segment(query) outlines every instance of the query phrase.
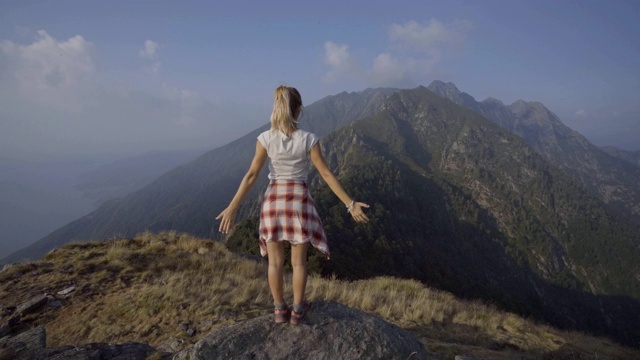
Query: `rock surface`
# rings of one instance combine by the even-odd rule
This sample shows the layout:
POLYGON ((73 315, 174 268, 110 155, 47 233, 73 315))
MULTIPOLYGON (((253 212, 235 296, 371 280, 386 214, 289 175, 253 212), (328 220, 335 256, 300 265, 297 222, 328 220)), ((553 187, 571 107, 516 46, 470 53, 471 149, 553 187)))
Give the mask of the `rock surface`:
POLYGON ((5 347, 5 345, 15 348, 19 350, 32 350, 41 349, 46 346, 46 334, 44 328, 35 328, 12 337, 3 338, 0 342, 0 347, 5 347))
MULTIPOLYGON (((46 348, 46 332, 44 328, 34 328, 12 337, 0 339, 0 358, 20 360, 25 359, 74 360, 142 360, 146 359, 151 355, 158 351, 147 344, 130 342, 119 344, 93 343, 78 347, 69 345, 55 348, 46 348)), ((157 359, 165 359, 171 356, 169 353, 159 353, 157 359)))
POLYGON ((212 331, 192 347, 175 354, 173 360, 202 359, 382 359, 426 359, 427 355, 421 344, 413 334, 381 319, 361 311, 333 302, 318 301, 313 304, 300 325, 280 324, 274 323, 272 314, 263 316, 212 331))
POLYGON ((44 305, 49 301, 47 294, 43 294, 34 297, 27 301, 19 305, 17 309, 17 312, 22 315, 34 312, 44 305))
POLYGON ((8 335, 12 332, 12 328, 17 325, 20 321, 20 315, 15 315, 5 320, 3 319, 0 323, 0 338, 4 337, 8 335))

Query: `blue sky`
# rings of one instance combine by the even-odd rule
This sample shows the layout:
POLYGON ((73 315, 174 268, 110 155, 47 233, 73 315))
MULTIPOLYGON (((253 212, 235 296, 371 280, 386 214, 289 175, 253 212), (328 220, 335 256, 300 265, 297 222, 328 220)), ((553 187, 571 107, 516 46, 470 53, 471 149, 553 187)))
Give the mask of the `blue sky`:
POLYGON ((480 101, 490 96, 509 104, 518 99, 543 102, 569 126, 582 133, 598 145, 612 145, 640 151, 640 1, 517 1, 234 1, 10 1, 0 1, 0 150, 4 157, 31 158, 76 154, 133 153, 157 149, 218 146, 268 121, 273 89, 282 82, 299 88, 307 105, 327 95, 379 86, 413 87, 437 80, 450 81, 480 101))

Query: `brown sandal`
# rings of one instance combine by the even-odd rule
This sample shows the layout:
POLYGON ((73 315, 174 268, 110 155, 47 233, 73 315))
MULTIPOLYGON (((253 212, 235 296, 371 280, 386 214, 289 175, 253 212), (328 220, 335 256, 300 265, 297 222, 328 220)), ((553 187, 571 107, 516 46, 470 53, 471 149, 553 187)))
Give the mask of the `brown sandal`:
POLYGON ((311 303, 310 303, 305 300, 302 304, 303 308, 301 313, 295 312, 297 311, 291 310, 290 324, 294 325, 298 325, 304 316, 311 306, 311 303))
POLYGON ((281 310, 277 309, 274 309, 274 319, 275 323, 283 323, 289 320, 290 315, 290 311, 288 307, 284 307, 286 308, 281 310))

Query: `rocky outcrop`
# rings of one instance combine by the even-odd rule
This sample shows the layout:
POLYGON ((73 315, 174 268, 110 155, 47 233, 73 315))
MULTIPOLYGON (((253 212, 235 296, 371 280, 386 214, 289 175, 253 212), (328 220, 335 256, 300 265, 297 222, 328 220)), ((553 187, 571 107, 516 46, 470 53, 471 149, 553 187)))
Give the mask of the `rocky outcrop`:
POLYGON ((46 333, 45 328, 38 327, 19 334, 13 337, 7 337, 0 339, 0 359, 12 359, 19 360, 26 359, 76 360, 143 360, 154 354, 157 354, 156 359, 168 359, 172 354, 159 352, 151 346, 146 344, 130 342, 119 344, 93 343, 78 347, 69 345, 55 348, 46 348, 46 333))
MULTIPOLYGON (((147 344, 131 342, 118 344, 94 343, 78 346, 70 345, 52 348, 46 348, 46 330, 42 326, 13 335, 0 338, 0 360, 9 359, 71 359, 75 360, 110 359, 145 359, 152 355, 157 359, 185 360, 190 359, 396 359, 427 359, 427 354, 414 334, 367 313, 330 301, 319 301, 314 303, 300 325, 274 324, 272 315, 266 315, 212 331, 190 348, 177 352, 180 344, 167 343, 157 349, 147 344)), ((172 342, 178 342, 177 338, 172 338, 172 342)))
POLYGON ((4 355, 5 358, 38 358, 31 355, 39 350, 44 349, 46 345, 46 336, 44 328, 36 328, 11 337, 3 337, 0 341, 0 354, 4 355))
POLYGON ((18 305, 17 312, 21 315, 23 315, 34 312, 43 306, 48 303, 49 299, 46 294, 41 294, 43 295, 36 296, 27 301, 19 306, 18 305))
MULTIPOLYGON (((37 327, 22 331, 21 330, 30 325, 21 322, 21 316, 39 312, 46 307, 53 308, 61 307, 62 303, 55 297, 49 294, 41 294, 33 297, 17 306, 5 307, 0 305, 0 360, 41 359, 65 360, 69 359, 76 360, 100 360, 111 359, 115 360, 134 359, 146 359, 153 354, 157 354, 156 359, 165 359, 171 357, 171 352, 156 349, 146 344, 130 342, 119 344, 93 343, 80 346, 66 346, 51 348, 46 348, 46 331, 44 327, 37 327)), ((76 288, 70 287, 57 293, 63 298, 69 295, 76 288)))
MULTIPOLYGON (((44 327, 37 327, 22 331, 25 327, 29 327, 28 323, 21 323, 21 316, 38 312, 46 308, 60 308, 62 304, 59 299, 49 294, 42 294, 33 297, 17 306, 5 307, 0 305, 0 360, 14 359, 18 360, 22 359, 85 360, 103 360, 107 359, 120 360, 146 359, 153 354, 157 354, 156 359, 163 359, 170 358, 172 353, 162 350, 157 350, 151 346, 146 344, 130 342, 119 344, 92 343, 81 346, 66 346, 51 348, 46 348, 46 331, 44 327)), ((75 290, 73 286, 58 292, 60 298, 65 298, 75 290)))
POLYGON ((421 344, 413 334, 372 315, 334 302, 317 301, 313 303, 311 308, 300 325, 275 324, 270 314, 212 331, 190 348, 177 353, 172 359, 176 360, 199 359, 378 359, 426 359, 427 355, 421 344))

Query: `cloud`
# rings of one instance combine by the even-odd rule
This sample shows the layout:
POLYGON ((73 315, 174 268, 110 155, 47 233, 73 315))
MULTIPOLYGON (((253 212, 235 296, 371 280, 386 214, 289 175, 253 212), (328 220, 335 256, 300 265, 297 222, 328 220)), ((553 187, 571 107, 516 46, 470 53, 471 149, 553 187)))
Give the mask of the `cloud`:
POLYGON ((374 59, 372 68, 370 72, 371 78, 370 78, 373 84, 395 84, 405 79, 410 68, 409 66, 389 53, 381 53, 374 59))
POLYGON ((574 114, 575 117, 585 117, 587 114, 585 110, 584 109, 581 109, 577 110, 574 114))
POLYGON ((334 82, 341 78, 344 75, 352 71, 358 71, 359 69, 354 58, 350 55, 349 50, 347 45, 335 43, 331 41, 327 41, 324 45, 325 54, 324 55, 324 62, 330 66, 330 70, 324 77, 325 81, 330 82, 334 82))
POLYGON ((324 42, 324 62, 329 66, 329 70, 324 77, 325 82, 332 83, 347 79, 359 81, 368 86, 403 86, 418 83, 434 72, 438 64, 442 62, 450 53, 463 49, 466 42, 466 33, 472 26, 471 22, 459 20, 446 24, 436 19, 432 19, 423 24, 412 20, 402 24, 392 24, 388 30, 389 47, 392 51, 382 52, 375 56, 371 62, 371 66, 364 66, 350 53, 348 44, 339 44, 332 41, 324 42))
POLYGON ((143 49, 140 50, 138 54, 140 57, 153 60, 157 59, 157 51, 159 47, 158 43, 155 42, 151 40, 146 40, 143 49))
MULTIPOLYGON (((39 31, 32 42, 24 44, 0 40, 0 154, 16 158, 38 158, 71 154, 135 153, 145 151, 219 145, 262 124, 260 115, 267 111, 262 107, 228 104, 216 104, 193 91, 173 87, 162 79, 161 74, 151 79, 140 72, 127 73, 120 79, 114 78, 113 73, 102 72, 97 66, 101 62, 94 58, 100 51, 94 51, 95 46, 80 35, 64 40, 57 40, 45 31, 39 31)), ((158 61, 157 45, 145 42, 144 55, 151 57, 152 67, 158 61)))
POLYGON ((159 47, 160 47, 158 43, 151 40, 146 40, 142 49, 138 51, 138 56, 152 61, 151 65, 146 69, 150 72, 154 74, 158 74, 161 67, 161 63, 158 59, 158 51, 159 47))
POLYGON ((471 22, 458 20, 448 24, 444 24, 436 19, 431 19, 423 25, 415 21, 409 21, 404 24, 391 24, 389 32, 389 39, 407 48, 421 52, 430 53, 434 51, 441 51, 448 48, 459 48, 463 47, 466 41, 464 33, 472 27, 471 22))
POLYGON ((63 41, 59 41, 52 37, 45 30, 39 30, 33 44, 22 45, 9 41, 1 41, 0 46, 1 65, 0 76, 4 87, 10 86, 15 88, 21 96, 42 105, 71 110, 78 110, 81 106, 84 87, 94 74, 93 44, 87 41, 80 34, 63 41))

